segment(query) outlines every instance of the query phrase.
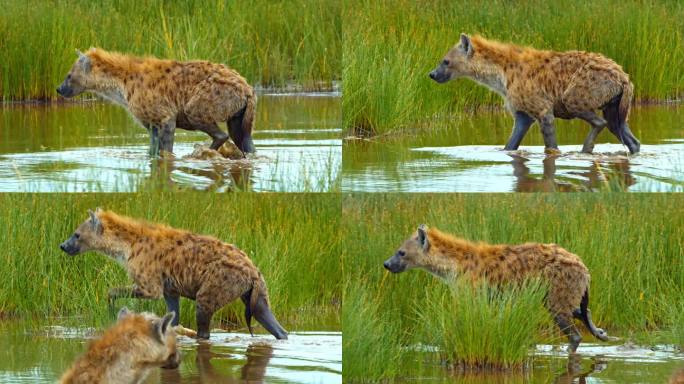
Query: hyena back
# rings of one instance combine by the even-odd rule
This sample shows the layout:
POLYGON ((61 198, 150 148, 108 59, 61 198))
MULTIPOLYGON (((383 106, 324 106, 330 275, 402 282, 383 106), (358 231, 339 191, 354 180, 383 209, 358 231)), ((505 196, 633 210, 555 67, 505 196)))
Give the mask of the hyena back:
POLYGON ((72 366, 65 372, 60 380, 61 384, 88 384, 92 383, 111 384, 130 384, 143 382, 151 370, 156 367, 169 368, 177 368, 180 362, 180 355, 177 349, 175 332, 170 325, 174 313, 168 313, 162 319, 151 313, 142 313, 138 314, 130 312, 123 307, 118 316, 118 321, 101 336, 89 344, 87 352, 76 360, 72 366))
POLYGON ((594 336, 604 341, 613 340, 604 331, 593 324, 588 306, 590 276, 588 270, 579 257, 554 244, 529 243, 518 245, 493 245, 482 243, 474 243, 445 234, 436 229, 421 225, 413 236, 406 240, 391 258, 385 261, 384 267, 394 274, 415 268, 423 269, 445 280, 462 276, 476 280, 484 280, 497 287, 505 283, 519 283, 530 278, 542 278, 549 286, 546 301, 546 306, 553 316, 556 323, 569 339, 571 352, 575 352, 582 338, 572 321, 579 318, 594 336))
POLYGON ((81 224, 70 238, 60 245, 61 250, 73 256, 91 250, 110 256, 122 264, 135 284, 131 287, 114 288, 110 292, 110 301, 123 297, 148 298, 164 298, 169 311, 174 312, 173 325, 178 325, 180 316, 179 296, 196 300, 197 335, 201 338, 209 338, 210 322, 214 312, 240 297, 245 305, 245 315, 250 334, 252 316, 278 339, 287 339, 287 333, 277 321, 270 309, 267 287, 262 275, 246 254, 236 247, 209 236, 200 235, 158 224, 147 223, 98 209, 94 212, 90 211, 90 218, 81 224))
POLYGON ((485 86, 503 96, 507 108, 516 120, 505 150, 517 150, 529 127, 537 120, 540 125, 547 152, 558 152, 553 118, 570 119, 579 118, 589 123, 593 127, 584 142, 582 152, 591 153, 597 136, 606 126, 633 154, 639 151, 641 145, 631 132, 627 123, 633 92, 633 85, 620 65, 600 54, 580 51, 557 52, 540 50, 492 41, 479 36, 470 37, 462 33, 459 43, 448 52, 441 62, 429 75, 435 82, 442 83, 465 76, 485 86), (603 119, 594 112, 599 109, 603 111, 603 119))
POLYGON ((92 92, 126 108, 150 133, 150 151, 154 156, 161 150, 172 152, 175 128, 204 131, 212 138, 211 149, 218 150, 229 136, 218 127, 218 122, 227 122, 229 135, 242 152, 248 153, 255 152, 251 136, 255 114, 256 96, 252 87, 234 70, 224 65, 203 61, 192 61, 184 62, 157 59, 152 57, 142 58, 92 48, 85 53, 77 52, 79 56, 63 82, 56 90, 61 96, 69 98, 85 92, 92 92))

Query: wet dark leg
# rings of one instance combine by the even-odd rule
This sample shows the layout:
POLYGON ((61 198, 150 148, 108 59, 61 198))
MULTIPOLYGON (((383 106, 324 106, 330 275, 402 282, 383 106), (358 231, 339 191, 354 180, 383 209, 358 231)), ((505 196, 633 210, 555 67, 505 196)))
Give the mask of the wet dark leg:
POLYGON ((525 113, 519 111, 515 113, 515 121, 512 133, 504 149, 505 150, 517 150, 528 130, 530 126, 534 123, 534 119, 525 113))
POLYGON ((175 326, 179 325, 180 313, 179 296, 169 295, 171 294, 164 293, 164 297, 167 307, 167 311, 176 313, 172 321, 172 325, 175 326))
POLYGON ((559 314, 554 317, 554 320, 563 333, 568 337, 569 345, 568 349, 570 353, 575 353, 582 339, 571 319, 568 315, 559 314))
POLYGON ((545 149, 547 150, 551 149, 557 151, 558 149, 556 137, 555 132, 554 122, 554 118, 553 114, 547 114, 541 118, 540 122, 541 128, 541 132, 543 136, 545 144, 545 149))
POLYGON ((201 339, 210 339, 210 324, 213 313, 205 310, 198 304, 196 308, 197 333, 197 337, 201 339))
POLYGON ((589 123, 592 127, 591 131, 584 141, 582 151, 584 153, 592 153, 594 147, 595 141, 597 137, 600 133, 607 125, 607 121, 599 116, 595 113, 590 111, 577 114, 577 117, 589 123))
POLYGON ((162 150, 171 153, 173 152, 173 148, 175 132, 176 125, 175 121, 170 121, 162 124, 160 135, 159 143, 160 151, 162 150))

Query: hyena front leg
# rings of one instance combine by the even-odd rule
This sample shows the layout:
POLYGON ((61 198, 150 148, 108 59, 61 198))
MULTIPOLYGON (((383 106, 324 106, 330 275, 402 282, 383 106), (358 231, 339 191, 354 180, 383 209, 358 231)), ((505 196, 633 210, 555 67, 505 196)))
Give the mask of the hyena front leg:
POLYGON ((210 145, 210 149, 217 150, 228 140, 229 136, 226 132, 222 131, 216 123, 212 123, 208 124, 204 123, 192 123, 191 125, 193 129, 201 131, 207 133, 212 139, 212 144, 210 145))
POLYGON ((176 120, 171 120, 162 124, 161 126, 159 142, 159 148, 160 152, 165 151, 171 153, 173 152, 174 136, 175 136, 176 120))
POLYGON ((530 126, 534 123, 534 119, 524 112, 518 110, 515 114, 515 121, 512 133, 504 149, 505 150, 517 150, 519 146, 527 132, 530 126))
POLYGON ((180 297, 179 295, 175 295, 165 292, 164 293, 164 297, 167 307, 167 312, 174 312, 174 317, 172 321, 172 325, 175 326, 179 325, 180 313, 180 305, 179 301, 180 297))
POLYGON ((144 123, 145 128, 147 129, 150 136, 150 143, 148 152, 150 156, 154 157, 158 156, 159 152, 159 128, 155 124, 149 123, 144 123))
POLYGON ((582 338, 574 324, 572 320, 572 316, 565 314, 557 314, 554 318, 554 320, 563 333, 567 336, 570 344, 568 348, 570 353, 574 353, 578 347, 582 339, 582 338))
POLYGON ((554 122, 554 116, 552 112, 548 112, 540 118, 541 132, 543 136, 545 145, 545 152, 550 153, 558 152, 558 148, 555 131, 554 122))

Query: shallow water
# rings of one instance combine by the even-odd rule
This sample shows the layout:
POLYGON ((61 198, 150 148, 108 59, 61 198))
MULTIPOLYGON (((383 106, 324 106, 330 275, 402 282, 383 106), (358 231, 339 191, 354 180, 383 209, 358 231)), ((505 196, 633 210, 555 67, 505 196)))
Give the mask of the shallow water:
MULTIPOLYGON (((538 345, 532 353, 532 367, 525 373, 499 373, 495 374, 471 373, 460 373, 449 369, 437 363, 428 363, 418 364, 421 368, 407 373, 399 382, 441 382, 479 384, 499 383, 504 384, 521 383, 556 383, 560 384, 581 383, 614 383, 618 384, 639 383, 667 383, 669 378, 684 367, 684 353, 678 352, 673 346, 659 345, 650 347, 638 346, 582 343, 576 355, 569 356, 565 350, 551 345, 538 345)), ((426 353, 416 353, 416 359, 425 359, 426 353)))
POLYGON ((219 161, 182 159, 192 152, 195 144, 209 143, 209 137, 203 133, 176 130, 175 160, 150 159, 148 152, 149 137, 145 129, 137 125, 122 108, 104 103, 5 106, 0 109, 0 192, 80 192, 84 191, 123 192, 154 189, 192 189, 222 191, 231 190, 276 191, 327 191, 335 186, 342 160, 341 137, 341 106, 339 93, 265 94, 259 96, 254 137, 258 157, 247 161, 219 161))
MULTIPOLYGON (((338 332, 318 332, 290 332, 288 340, 279 341, 268 335, 257 335, 253 337, 248 334, 212 332, 210 341, 199 342, 191 338, 179 336, 179 346, 182 357, 180 367, 172 370, 155 369, 144 383, 227 383, 250 382, 289 383, 342 383, 342 334, 338 332)), ((0 328, 0 343, 5 346, 0 353, 0 383, 51 383, 56 381, 61 375, 84 350, 89 340, 96 331, 89 328, 65 328, 54 325, 27 331, 19 324, 4 323, 0 328)))
POLYGON ((376 141, 350 140, 345 143, 341 187, 342 191, 399 192, 524 192, 547 191, 593 191, 609 188, 636 192, 647 191, 684 191, 684 107, 657 107, 633 108, 630 118, 630 127, 642 143, 641 153, 631 156, 607 129, 599 135, 593 155, 580 154, 581 144, 589 131, 588 124, 578 121, 558 121, 556 128, 562 154, 558 156, 545 156, 541 135, 536 124, 531 128, 518 151, 508 152, 502 149, 510 133, 513 118, 502 112, 483 112, 473 115, 464 115, 449 128, 376 141))

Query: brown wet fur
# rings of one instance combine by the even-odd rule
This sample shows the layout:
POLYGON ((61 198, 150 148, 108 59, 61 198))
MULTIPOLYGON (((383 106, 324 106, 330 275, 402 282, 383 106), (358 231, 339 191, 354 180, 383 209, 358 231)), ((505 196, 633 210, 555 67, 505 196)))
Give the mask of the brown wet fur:
POLYGON ((155 224, 119 215, 111 211, 97 210, 94 214, 102 225, 101 233, 93 229, 92 218, 86 221, 74 232, 80 235, 78 242, 79 251, 95 250, 110 256, 123 265, 134 282, 133 292, 138 298, 160 298, 164 295, 187 297, 196 301, 197 309, 207 314, 210 320, 212 314, 219 309, 250 292, 254 300, 261 297, 268 305, 268 293, 266 284, 260 272, 244 251, 210 236, 201 235, 159 224, 155 224))
POLYGON ((71 82, 82 87, 81 91, 91 91, 124 106, 144 126, 158 126, 173 121, 179 129, 196 130, 218 129, 217 123, 226 122, 244 112, 243 127, 248 135, 252 132, 253 122, 256 105, 256 96, 254 90, 238 72, 224 65, 205 61, 190 61, 184 62, 146 57, 142 58, 92 47, 84 55, 90 59, 91 70, 86 74, 77 61, 69 72, 72 77, 71 82))
POLYGON ((153 321, 160 321, 159 317, 149 314, 135 314, 131 313, 120 319, 101 336, 90 343, 86 352, 74 362, 71 368, 66 371, 60 380, 61 384, 89 384, 93 383, 112 384, 138 383, 143 382, 152 369, 171 363, 179 364, 180 358, 176 343, 176 334, 170 326, 163 338, 163 344, 154 333, 153 321))
MULTIPOLYGON (((506 107, 513 115, 518 111, 523 112, 540 122, 545 121, 553 125, 553 117, 567 119, 595 116, 589 124, 598 126, 605 125, 605 120, 592 114, 621 96, 619 103, 619 111, 622 121, 627 120, 633 95, 633 86, 628 76, 619 64, 601 54, 582 51, 569 51, 561 52, 537 49, 499 42, 476 35, 468 38, 472 46, 470 56, 463 53, 462 42, 453 47, 443 59, 450 61, 446 70, 452 79, 467 77, 484 85, 498 93, 504 98, 506 107)), ((593 148, 593 142, 585 147, 588 151, 593 148)))
POLYGON ((421 227, 418 232, 406 241, 392 258, 386 262, 399 263, 402 267, 398 272, 415 268, 420 268, 444 279, 459 277, 470 279, 474 282, 485 281, 489 284, 495 286, 511 283, 520 283, 529 278, 540 278, 548 284, 546 306, 559 326, 569 338, 571 345, 569 350, 573 353, 581 339, 573 321, 573 312, 579 310, 584 294, 588 292, 590 277, 589 271, 578 256, 555 244, 527 243, 519 245, 476 243, 446 234, 434 228, 421 227), (420 237, 421 229, 427 234, 427 250, 423 244, 420 237))

